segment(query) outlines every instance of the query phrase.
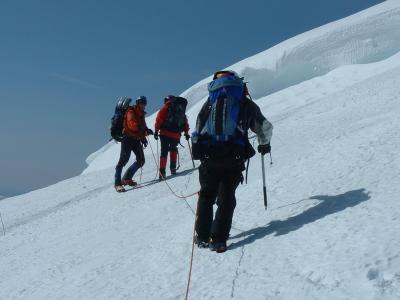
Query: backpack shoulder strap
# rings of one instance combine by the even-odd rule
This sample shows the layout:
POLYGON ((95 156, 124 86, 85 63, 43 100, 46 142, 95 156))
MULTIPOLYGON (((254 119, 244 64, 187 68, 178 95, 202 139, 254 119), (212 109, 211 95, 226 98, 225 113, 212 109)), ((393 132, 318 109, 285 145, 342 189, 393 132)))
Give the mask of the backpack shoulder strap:
POLYGON ((239 125, 243 131, 247 132, 250 126, 249 121, 250 108, 252 100, 248 98, 245 96, 244 95, 241 99, 240 105, 239 120, 238 118, 239 125))
POLYGON ((204 127, 208 119, 209 115, 211 111, 212 106, 209 97, 206 102, 203 105, 198 115, 196 122, 196 131, 199 135, 200 134, 204 127))

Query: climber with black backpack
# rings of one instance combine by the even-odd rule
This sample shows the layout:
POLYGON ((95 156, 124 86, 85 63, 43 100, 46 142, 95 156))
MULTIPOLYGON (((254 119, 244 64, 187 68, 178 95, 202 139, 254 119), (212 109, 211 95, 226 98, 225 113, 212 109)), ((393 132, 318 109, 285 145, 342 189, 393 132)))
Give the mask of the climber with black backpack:
POLYGON ((153 134, 153 131, 147 127, 145 120, 145 107, 147 104, 147 98, 143 96, 138 97, 134 106, 129 106, 132 99, 127 97, 119 98, 111 124, 111 136, 117 141, 121 142, 121 149, 119 161, 115 169, 115 180, 114 184, 116 192, 124 192, 125 190, 124 185, 135 186, 138 184, 132 179, 137 170, 143 166, 145 162, 143 147, 147 147, 147 135, 153 134), (122 170, 129 160, 131 152, 135 152, 136 160, 126 171, 121 179, 122 170))
POLYGON ((169 95, 164 98, 164 104, 157 114, 155 125, 155 130, 154 137, 157 141, 160 136, 161 144, 161 148, 159 172, 159 179, 162 180, 166 178, 166 169, 168 152, 170 152, 170 171, 172 175, 176 173, 177 165, 177 157, 178 153, 177 146, 180 140, 182 131, 187 141, 190 139, 188 121, 185 113, 187 104, 186 98, 169 95))
POLYGON ((199 248, 209 247, 212 251, 223 252, 227 250, 227 241, 231 227, 233 214, 236 205, 235 190, 243 178, 244 162, 256 153, 248 140, 248 129, 252 130, 258 137, 258 151, 263 155, 271 151, 270 144, 273 126, 263 115, 260 109, 250 98, 246 84, 234 71, 219 71, 214 74, 213 80, 208 84, 209 97, 198 114, 195 130, 192 134, 192 144, 193 158, 202 161, 199 170, 200 192, 198 202, 195 228, 196 232, 195 241, 199 248), (214 218, 212 209, 218 195, 217 208, 214 218))
POLYGON ((114 139, 117 142, 121 142, 123 138, 123 119, 126 112, 132 100, 130 97, 120 97, 118 100, 117 105, 116 105, 114 114, 111 120, 111 126, 110 128, 111 138, 110 140, 114 139))

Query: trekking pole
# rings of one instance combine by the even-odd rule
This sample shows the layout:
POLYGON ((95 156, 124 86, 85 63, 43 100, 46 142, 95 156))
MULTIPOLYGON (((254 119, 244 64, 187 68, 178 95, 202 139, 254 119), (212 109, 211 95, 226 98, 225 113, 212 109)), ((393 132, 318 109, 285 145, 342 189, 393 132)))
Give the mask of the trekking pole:
POLYGON ((155 178, 155 181, 159 175, 160 158, 159 153, 159 148, 158 139, 156 140, 157 150, 157 163, 156 161, 157 165, 156 168, 157 170, 155 178))
POLYGON ((273 164, 271 150, 269 154, 270 154, 270 165, 272 165, 273 164))
POLYGON ((267 194, 266 187, 265 170, 264 159, 264 155, 261 155, 262 167, 263 184, 263 188, 264 204, 265 210, 267 210, 267 194))
POLYGON ((245 182, 247 185, 248 173, 250 159, 247 160, 246 173, 245 182))
POLYGON ((188 139, 187 141, 188 145, 191 157, 192 162, 193 164, 193 168, 195 168, 195 164, 193 159, 192 150, 188 139))
POLYGON ((158 166, 160 163, 159 148, 158 139, 157 141, 157 156, 158 166))
POLYGON ((176 170, 179 170, 180 166, 180 155, 178 150, 177 152, 177 158, 178 162, 176 170))

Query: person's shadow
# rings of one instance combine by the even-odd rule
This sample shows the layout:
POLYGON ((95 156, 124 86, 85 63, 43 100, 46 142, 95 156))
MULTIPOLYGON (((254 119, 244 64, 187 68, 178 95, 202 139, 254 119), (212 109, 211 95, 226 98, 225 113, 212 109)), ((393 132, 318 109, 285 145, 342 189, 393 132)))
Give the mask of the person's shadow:
MULTIPOLYGON (((158 179, 152 179, 154 180, 150 180, 143 182, 136 186, 128 188, 125 189, 126 192, 137 190, 137 189, 154 185, 161 182, 163 182, 158 179)), ((196 170, 199 168, 192 168, 187 170, 186 170, 179 172, 178 172, 174 175, 168 175, 166 178, 167 180, 172 178, 184 176, 191 174, 196 170)))
POLYGON ((280 220, 273 221, 265 226, 256 228, 243 232, 231 237, 231 239, 245 237, 243 240, 231 244, 228 248, 233 249, 244 246, 273 233, 277 236, 287 234, 293 231, 300 229, 302 226, 323 218, 328 215, 339 212, 349 207, 353 207, 361 203, 370 199, 369 193, 364 189, 359 189, 346 192, 346 193, 333 196, 325 195, 318 195, 310 197, 309 199, 316 199, 321 201, 320 203, 308 209, 297 215, 282 221, 280 220))
POLYGON ((191 174, 196 170, 199 168, 197 167, 193 168, 191 168, 186 170, 180 171, 179 170, 176 174, 172 175, 169 175, 166 177, 167 179, 179 177, 185 176, 191 174))

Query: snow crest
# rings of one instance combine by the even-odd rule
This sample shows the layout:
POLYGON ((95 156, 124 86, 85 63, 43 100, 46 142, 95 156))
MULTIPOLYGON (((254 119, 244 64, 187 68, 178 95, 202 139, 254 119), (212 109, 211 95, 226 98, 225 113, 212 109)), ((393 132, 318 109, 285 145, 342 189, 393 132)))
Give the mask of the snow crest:
MULTIPOLYGON (((292 38, 258 54, 243 60, 226 68, 236 71, 247 80, 253 99, 258 99, 316 77, 325 75, 331 71, 345 65, 366 64, 383 60, 397 53, 400 49, 400 1, 388 1, 381 4, 351 16, 320 27, 292 38)), ((111 158, 118 152, 117 146, 111 144, 95 155, 91 155, 87 160, 89 165, 84 173, 112 167, 116 160, 111 158)), ((208 96, 206 85, 212 78, 207 77, 181 94, 189 100, 189 114, 196 115, 202 105, 198 105, 208 96)), ((154 123, 153 116, 146 121, 150 125, 154 123)), ((192 128, 195 122, 191 120, 192 128)))

